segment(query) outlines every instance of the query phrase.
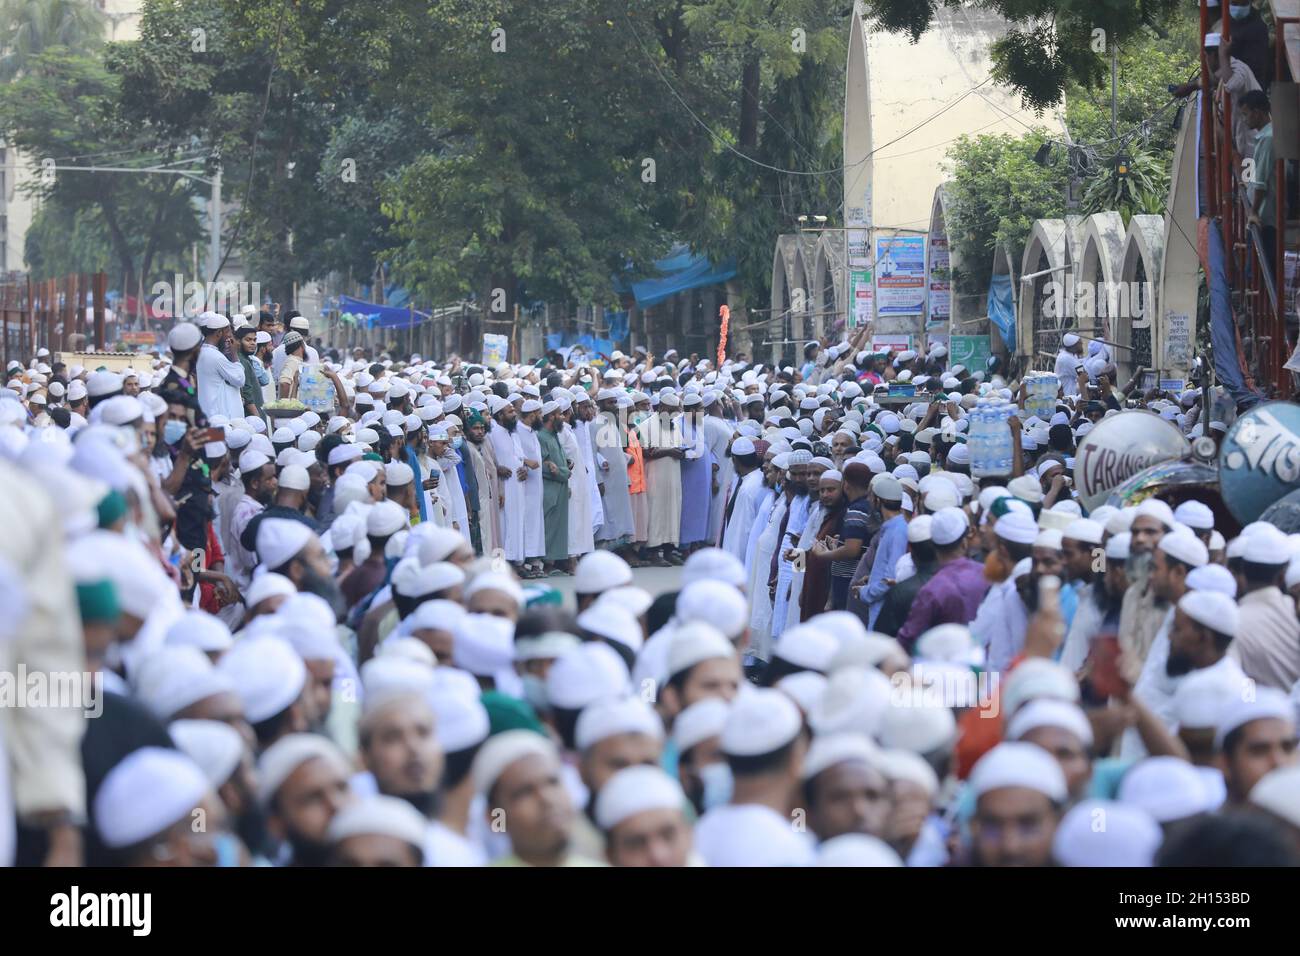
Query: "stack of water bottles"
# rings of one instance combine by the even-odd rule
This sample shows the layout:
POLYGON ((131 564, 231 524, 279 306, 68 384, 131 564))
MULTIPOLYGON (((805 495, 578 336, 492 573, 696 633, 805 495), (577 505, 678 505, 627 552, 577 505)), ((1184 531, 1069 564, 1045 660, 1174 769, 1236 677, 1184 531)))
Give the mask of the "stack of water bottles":
POLYGON ((970 458, 970 471, 973 478, 1009 476, 1012 470, 1013 458, 1012 434, 1008 421, 1015 410, 1013 405, 995 394, 978 400, 971 412, 967 435, 970 458))
POLYGON ((298 396, 299 400, 310 409, 325 417, 332 415, 335 403, 335 391, 333 383, 323 374, 319 363, 305 363, 300 370, 298 396))
POLYGON ((1025 410, 1031 416, 1035 416, 1044 421, 1049 421, 1055 412, 1058 391, 1060 387, 1059 379, 1055 374, 1045 373, 1025 378, 1026 390, 1025 410))

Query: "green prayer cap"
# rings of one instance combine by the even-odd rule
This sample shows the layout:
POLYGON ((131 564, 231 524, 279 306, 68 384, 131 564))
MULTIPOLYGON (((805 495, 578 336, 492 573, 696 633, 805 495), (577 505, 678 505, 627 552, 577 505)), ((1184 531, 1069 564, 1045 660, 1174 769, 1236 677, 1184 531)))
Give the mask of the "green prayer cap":
POLYGON ((545 735, 545 730, 531 705, 523 700, 493 690, 484 692, 481 696, 481 701, 489 716, 490 727, 489 734, 494 735, 505 731, 518 729, 529 730, 545 735))
POLYGON ((114 489, 109 491, 99 502, 97 506, 98 527, 102 529, 109 528, 126 514, 127 508, 127 500, 122 493, 114 489))
POLYGON ((82 623, 110 623, 117 620, 120 615, 120 609, 114 584, 108 579, 99 580, 76 584, 76 591, 82 623))

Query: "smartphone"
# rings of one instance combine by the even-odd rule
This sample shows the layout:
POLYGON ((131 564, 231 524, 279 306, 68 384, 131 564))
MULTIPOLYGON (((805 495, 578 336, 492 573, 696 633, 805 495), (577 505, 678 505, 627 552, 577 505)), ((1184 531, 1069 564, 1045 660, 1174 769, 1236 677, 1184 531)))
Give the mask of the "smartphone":
POLYGON ((221 427, 211 427, 204 431, 201 438, 204 443, 224 442, 226 436, 225 429, 221 427))
POLYGON ((1127 683, 1122 676, 1119 669, 1119 660, 1121 649, 1117 634, 1103 634, 1093 639, 1091 646, 1092 667, 1090 673, 1090 681, 1094 694, 1101 699, 1123 696, 1127 689, 1127 683))

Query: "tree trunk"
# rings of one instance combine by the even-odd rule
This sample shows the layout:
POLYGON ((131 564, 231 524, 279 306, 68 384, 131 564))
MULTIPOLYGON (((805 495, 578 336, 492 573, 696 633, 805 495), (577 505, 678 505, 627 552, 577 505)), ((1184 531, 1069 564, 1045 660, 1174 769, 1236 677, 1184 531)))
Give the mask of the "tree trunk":
POLYGON ((738 142, 741 150, 752 151, 757 147, 758 123, 758 111, 761 76, 759 55, 756 51, 751 53, 744 63, 742 78, 741 109, 739 123, 738 142))
MULTIPOLYGON (((109 196, 98 201, 110 235, 110 241, 119 261, 123 276, 123 297, 131 293, 131 284, 136 273, 128 241, 117 219, 116 211, 109 196)), ((137 309, 142 304, 137 303, 137 309)))

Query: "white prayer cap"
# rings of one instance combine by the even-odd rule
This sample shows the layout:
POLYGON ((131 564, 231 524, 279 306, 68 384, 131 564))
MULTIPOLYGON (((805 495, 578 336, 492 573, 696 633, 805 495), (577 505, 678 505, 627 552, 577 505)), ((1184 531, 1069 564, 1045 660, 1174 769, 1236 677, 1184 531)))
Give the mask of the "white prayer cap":
POLYGON ((962 624, 944 623, 930 628, 917 639, 915 647, 915 656, 920 660, 931 662, 944 662, 968 665, 983 663, 982 649, 974 640, 968 627, 962 624))
POLYGON ((808 749, 802 769, 802 779, 810 780, 831 767, 848 762, 858 762, 875 767, 879 749, 863 734, 850 732, 816 736, 808 749))
POLYGON ((1189 590, 1179 600, 1178 609, 1193 620, 1214 632, 1232 638, 1236 638, 1239 626, 1240 614, 1237 604, 1231 597, 1216 591, 1195 591, 1189 590))
POLYGON ((809 722, 818 735, 853 731, 872 738, 878 733, 885 711, 889 707, 892 687, 888 678, 881 672, 872 667, 850 664, 838 667, 830 674, 826 690, 809 716, 809 722))
POLYGON ((657 810, 681 810, 687 800, 679 783, 658 767, 641 765, 628 767, 618 771, 607 780, 597 796, 594 811, 595 822, 599 828, 607 832, 632 817, 645 812, 657 810))
POLYGON ((932 799, 938 793, 939 782, 934 770, 927 761, 916 753, 900 750, 882 750, 877 754, 876 765, 888 780, 911 782, 923 788, 932 799))
POLYGON ((1203 530, 1211 530, 1214 526, 1214 516, 1212 510, 1200 501, 1189 500, 1182 503, 1173 511, 1173 515, 1176 520, 1194 529, 1203 530))
MULTIPOLYGON (((279 488, 292 490, 307 491, 310 486, 310 477, 306 469, 300 465, 292 464, 284 466, 279 475, 278 482, 279 488)), ((262 525, 269 521, 278 519, 263 519, 262 525)), ((296 524, 302 524, 301 522, 291 521, 296 524)))
POLYGON ((771 753, 789 744, 802 731, 803 719, 798 708, 788 696, 772 688, 758 688, 739 696, 732 704, 721 738, 722 751, 729 756, 753 756, 771 753))
POLYGON ((246 637, 238 641, 218 662, 217 671, 229 678, 244 705, 245 715, 251 724, 257 724, 282 712, 297 700, 306 685, 308 675, 301 656, 287 642, 276 637, 246 637))
POLYGON ((1018 511, 1009 511, 998 519, 994 529, 996 535, 1010 542, 1022 544, 1033 544, 1039 533, 1038 525, 1033 518, 1018 511))
POLYGON ((563 631, 548 631, 536 636, 516 638, 514 645, 514 661, 545 660, 553 660, 584 643, 577 635, 563 631))
POLYGON ((1209 790, 1197 768, 1186 761, 1172 756, 1158 756, 1142 760, 1127 771, 1121 780, 1117 796, 1120 802, 1138 807, 1146 812, 1160 824, 1215 810, 1221 800, 1209 790))
POLYGON ((786 676, 778 680, 773 686, 793 700, 805 714, 812 712, 824 693, 828 683, 827 678, 821 674, 813 671, 801 671, 786 676))
POLYGON ((1157 498, 1148 498, 1138 505, 1133 518, 1145 516, 1152 517, 1159 521, 1167 528, 1172 528, 1175 522, 1174 515, 1168 504, 1157 498))
POLYGON ((329 762, 345 775, 349 772, 348 761, 336 745, 324 735, 308 733, 289 734, 276 741, 261 755, 257 767, 258 802, 265 808, 270 807, 281 787, 297 769, 312 760, 319 759, 329 762))
POLYGON ((86 382, 87 395, 92 398, 97 398, 121 391, 123 383, 122 377, 111 371, 103 370, 91 373, 86 382))
POLYGON ((96 409, 103 423, 120 426, 130 424, 142 418, 144 414, 144 406, 137 397, 126 395, 117 395, 102 402, 96 409))
POLYGON ((405 597, 419 597, 442 591, 464 582, 465 578, 464 570, 455 565, 444 561, 426 565, 421 564, 418 558, 405 558, 394 567, 391 577, 392 588, 395 593, 405 597))
POLYGON ((264 518, 258 526, 256 538, 256 550, 263 564, 268 568, 278 568, 282 567, 303 551, 314 536, 313 532, 303 523, 294 519, 264 518))
POLYGON ((377 655, 362 664, 359 674, 364 692, 364 713, 363 722, 381 709, 398 700, 416 696, 427 701, 431 698, 434 685, 434 669, 427 664, 398 654, 377 655))
POLYGON ((1146 811, 1134 805, 1108 800, 1086 800, 1073 807, 1064 816, 1056 831, 1053 842, 1053 856, 1060 865, 1068 867, 1151 867, 1164 838, 1162 828, 1146 811))
POLYGON ((490 614, 472 613, 466 615, 458 624, 455 630, 453 645, 453 661, 456 666, 464 669, 477 676, 488 677, 512 666, 514 653, 513 644, 514 624, 509 619, 490 614))
POLYGON ((480 699, 478 684, 470 674, 451 667, 440 666, 434 669, 434 689, 431 695, 434 709, 437 716, 437 737, 445 753, 451 754, 467 750, 478 745, 488 738, 490 730, 490 719, 480 699))
POLYGON ((584 630, 625 647, 636 653, 644 642, 644 634, 640 623, 631 612, 611 602, 598 601, 576 616, 575 623, 584 630))
POLYGON ((135 697, 160 720, 166 721, 180 711, 199 701, 220 693, 232 692, 236 689, 228 676, 215 668, 205 653, 193 646, 165 645, 144 657, 130 676, 135 697))
POLYGON ((366 532, 368 536, 379 537, 388 537, 407 527, 409 519, 406 511, 398 504, 391 500, 385 500, 375 504, 368 512, 366 518, 366 532))
POLYGON ((735 658, 735 649, 725 635, 712 625, 702 620, 692 620, 677 627, 669 639, 667 658, 667 673, 670 678, 705 660, 720 658, 735 658))
POLYGON ((1023 475, 1008 482, 1008 489, 1013 496, 1031 504, 1043 501, 1043 494, 1038 479, 1031 475, 1023 475))
POLYGON ((1080 696, 1078 683, 1073 673, 1061 664, 1047 659, 1034 657, 1022 661, 1005 679, 1002 697, 1004 711, 1008 718, 1030 700, 1046 697, 1077 704, 1080 696))
POLYGON ((165 641, 166 645, 189 645, 205 652, 222 652, 232 647, 233 639, 229 628, 220 618, 199 609, 191 609, 173 623, 166 632, 165 641))
POLYGON ((1110 560, 1127 561, 1130 556, 1131 538, 1131 533, 1126 531, 1121 533, 1112 535, 1105 544, 1105 557, 1110 560))
POLYGON ((933 518, 929 515, 919 515, 907 523, 907 539, 909 543, 919 543, 931 540, 933 518))
POLYGON ((488 795, 502 774, 513 764, 528 757, 540 756, 551 762, 558 763, 559 757, 554 745, 547 737, 530 730, 509 730, 491 737, 482 747, 474 761, 472 775, 476 791, 481 794, 488 795))
POLYGON ((624 559, 609 551, 597 549, 590 552, 580 559, 575 567, 574 589, 577 594, 596 594, 617 587, 633 583, 631 568, 624 559))
POLYGON ((1063 532, 1063 537, 1093 545, 1101 545, 1104 532, 1103 526, 1095 520, 1080 518, 1067 525, 1063 532))
POLYGON ((540 411, 543 404, 535 399, 529 398, 524 401, 520 408, 520 412, 524 414, 530 413, 534 411, 540 411))
POLYGON ((596 700, 626 692, 629 682, 629 675, 624 661, 613 648, 602 642, 589 642, 556 658, 547 674, 546 681, 548 701, 552 707, 570 710, 579 710, 596 700))
POLYGON ((187 322, 180 322, 175 324, 168 334, 168 345, 171 352, 188 351, 198 346, 202 339, 202 333, 197 325, 187 322))
POLYGON ((696 551, 689 556, 682 567, 682 575, 684 579, 692 582, 707 579, 719 581, 736 588, 743 588, 747 580, 742 562, 729 552, 717 547, 706 547, 696 551))
POLYGON ((802 668, 824 673, 828 670, 830 661, 838 648, 837 642, 833 636, 810 624, 804 623, 785 630, 778 638, 772 649, 773 656, 802 668))
POLYGON ((731 446, 730 452, 733 457, 751 455, 755 453, 755 447, 752 440, 742 435, 734 440, 731 446))
POLYGON ((417 851, 417 857, 423 862, 428 822, 410 803, 400 798, 377 794, 364 797, 341 809, 331 820, 327 832, 327 839, 333 846, 350 837, 372 835, 391 837, 406 843, 417 851))
POLYGON ((412 483, 414 479, 414 471, 409 465, 403 462, 390 462, 385 465, 386 484, 390 486, 401 486, 412 483))
POLYGON ((1217 530, 1212 530, 1210 537, 1209 547, 1210 551, 1219 551, 1225 549, 1226 543, 1224 536, 1217 530))
POLYGON ((250 447, 243 451, 239 458, 239 470, 242 477, 250 477, 258 473, 271 459, 265 454, 250 447))
POLYGON ((474 595, 482 591, 496 591, 507 595, 513 598, 521 610, 525 604, 525 598, 521 587, 511 574, 504 572, 488 571, 476 575, 468 584, 464 591, 464 596, 466 603, 474 595))
POLYGON ((1294 727, 1296 723, 1295 708, 1285 693, 1275 688, 1263 686, 1256 686, 1253 694, 1239 694, 1225 706, 1216 733, 1215 743, 1216 749, 1222 750, 1227 737, 1236 730, 1253 721, 1264 719, 1279 719, 1294 727))
POLYGON ((913 705, 905 704, 886 707, 881 717, 878 739, 883 747, 926 754, 952 744, 956 734, 956 723, 952 711, 946 706, 922 704, 913 705))
POLYGON ((1246 562, 1270 565, 1277 565, 1289 563, 1290 557, 1290 544, 1285 535, 1272 524, 1257 523, 1258 527, 1252 530, 1250 525, 1241 534, 1246 540, 1241 556, 1246 562))
POLYGON ((108 772, 95 797, 94 816, 101 840, 108 848, 117 849, 132 846, 166 830, 187 817, 204 799, 211 788, 201 769, 187 756, 177 751, 158 747, 143 747, 130 753, 108 772))
POLYGON ((414 546, 420 561, 425 564, 430 564, 445 561, 464 545, 465 538, 454 529, 441 527, 426 522, 418 525, 412 530, 408 543, 408 547, 414 546))
POLYGON ((1093 733, 1088 719, 1077 705, 1065 701, 1048 698, 1040 698, 1031 701, 1019 709, 1009 721, 1004 737, 1008 740, 1019 740, 1032 730, 1042 727, 1054 727, 1066 730, 1078 738, 1085 748, 1092 746, 1093 733))
POLYGON ((1235 599, 1237 595, 1237 584, 1234 576, 1224 565, 1208 563, 1190 571, 1186 577, 1186 585, 1190 590, 1201 591, 1216 591, 1229 597, 1235 599))
MULTIPOLYGON (((950 545, 960 540, 970 528, 965 512, 959 508, 954 506, 942 508, 932 515, 931 538, 935 544, 942 547, 950 545)), ((927 505, 931 499, 927 497, 927 505)))
POLYGON ((1265 810, 1282 819, 1295 828, 1300 829, 1300 763, 1276 768, 1263 776, 1252 789, 1248 798, 1250 803, 1265 810))
POLYGON ((879 838, 859 833, 846 833, 819 844, 815 865, 819 867, 901 867, 905 865, 895 850, 879 838))
POLYGON ((216 790, 225 784, 241 763, 245 752, 245 743, 239 732, 225 722, 212 720, 178 720, 168 724, 168 733, 179 749, 193 760, 203 772, 211 788, 216 790))
POLYGON ((650 705, 636 695, 619 698, 608 698, 594 702, 583 709, 576 723, 574 738, 577 749, 581 752, 610 737, 625 734, 638 734, 650 737, 658 741, 663 739, 664 733, 662 720, 650 705))
POLYGON ((735 640, 743 634, 749 623, 749 608, 746 600, 735 587, 716 580, 694 579, 679 594, 675 611, 676 619, 682 622, 701 621, 709 623, 729 639, 735 640))
POLYGON ((1208 550, 1202 541, 1188 530, 1167 533, 1158 541, 1158 547, 1168 555, 1194 568, 1200 567, 1208 562, 1208 550))
POLYGON ((67 391, 67 401, 70 403, 75 403, 88 396, 88 389, 86 383, 79 380, 74 380, 69 385, 67 391))
POLYGON ((1059 529, 1053 528, 1048 528, 1040 531, 1033 541, 1033 548, 1042 548, 1054 551, 1062 551, 1063 535, 1059 529))
POLYGON ((430 668, 437 666, 436 655, 426 643, 418 638, 391 633, 376 647, 375 657, 394 657, 430 668))
POLYGON ((650 593, 642 588, 632 585, 626 585, 611 589, 602 594, 596 603, 614 604, 638 618, 645 614, 653 603, 654 598, 650 593))
POLYGON ((678 755, 683 754, 703 741, 715 737, 720 737, 724 729, 731 704, 719 697, 708 697, 693 704, 681 711, 673 721, 672 736, 678 755))
POLYGON ((1249 679, 1220 668, 1200 668, 1186 675, 1179 683, 1173 698, 1173 718, 1179 728, 1206 729, 1217 729, 1227 709, 1232 703, 1253 690, 1249 679))
POLYGON ((1059 764, 1046 750, 1031 744, 1020 742, 1002 742, 990 750, 974 765, 969 782, 972 793, 977 800, 986 793, 1007 788, 1029 789, 1042 793, 1055 803, 1063 803, 1068 795, 1066 781, 1059 764))

